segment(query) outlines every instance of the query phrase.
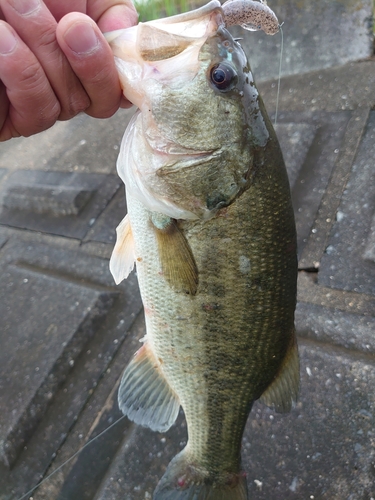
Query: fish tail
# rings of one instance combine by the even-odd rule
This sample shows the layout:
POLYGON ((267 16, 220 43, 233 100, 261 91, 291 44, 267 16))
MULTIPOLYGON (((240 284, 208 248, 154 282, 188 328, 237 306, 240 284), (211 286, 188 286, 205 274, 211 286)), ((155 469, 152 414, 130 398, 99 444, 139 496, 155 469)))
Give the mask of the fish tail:
POLYGON ((222 473, 218 476, 212 477, 208 471, 189 462, 186 451, 182 450, 170 463, 164 475, 159 482, 153 496, 153 500, 247 500, 248 498, 246 477, 244 473, 227 473, 226 475, 222 473))

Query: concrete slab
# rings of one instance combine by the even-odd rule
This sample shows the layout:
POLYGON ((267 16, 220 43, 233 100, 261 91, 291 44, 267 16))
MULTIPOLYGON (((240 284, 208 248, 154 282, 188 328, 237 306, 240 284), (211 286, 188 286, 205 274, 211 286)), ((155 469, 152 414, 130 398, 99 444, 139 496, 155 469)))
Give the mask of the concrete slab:
POLYGON ((125 191, 124 186, 121 186, 106 210, 99 216, 94 226, 90 229, 85 238, 85 242, 90 241, 97 241, 105 243, 110 243, 114 245, 116 240, 116 233, 115 229, 125 216, 126 212, 127 212, 126 207, 125 191))
POLYGON ((336 214, 336 219, 331 232, 325 252, 322 257, 320 265, 321 270, 319 282, 323 285, 338 289, 349 290, 366 294, 375 295, 375 259, 370 258, 373 247, 371 241, 373 237, 372 221, 375 210, 374 162, 375 154, 375 112, 371 111, 366 128, 349 176, 342 199, 336 214))
MULTIPOLYGON (((368 387, 374 383, 375 369, 373 364, 328 347, 307 344, 301 346, 302 370, 302 389, 300 402, 290 415, 278 415, 260 404, 254 406, 246 428, 243 443, 243 465, 247 473, 250 498, 261 500, 293 500, 299 498, 333 500, 369 498, 374 495, 375 450, 373 444, 375 399, 368 387)), ((139 427, 123 443, 94 500, 116 500, 123 498, 130 500, 151 499, 155 484, 164 472, 168 461, 186 444, 186 428, 182 418, 165 436, 139 427)))
MULTIPOLYGON (((0 355, 0 390, 3 395, 0 402, 0 458, 8 467, 15 461, 21 448, 25 443, 44 413, 59 385, 74 364, 83 346, 93 334, 95 323, 108 313, 113 304, 116 293, 92 288, 67 280, 66 276, 46 274, 44 270, 27 264, 27 246, 20 243, 17 254, 23 253, 24 260, 3 266, 0 282, 0 316, 1 320, 0 341, 2 347, 0 355)), ((34 244, 32 252, 43 252, 41 247, 34 244)), ((11 244, 5 251, 13 254, 11 244)), ((70 256, 64 255, 66 261, 70 256)))
POLYGON ((350 118, 350 112, 327 113, 323 111, 309 112, 280 112, 277 129, 282 127, 299 129, 299 138, 301 142, 295 145, 295 137, 280 135, 280 143, 286 159, 286 165, 292 184, 292 198, 295 214, 299 255, 301 255, 314 224, 316 212, 319 208, 324 193, 337 161, 337 155, 344 139, 347 125, 350 118), (298 153, 293 155, 293 161, 291 152, 297 148, 298 153))
POLYGON ((289 121, 286 123, 280 122, 276 124, 275 128, 282 150, 289 178, 290 186, 292 190, 298 178, 301 169, 306 159, 307 154, 310 149, 316 135, 318 127, 318 125, 305 122, 294 123, 289 121))
POLYGON ((0 213, 0 223, 10 226, 39 231, 76 238, 83 238, 120 186, 120 181, 118 177, 98 174, 55 172, 48 172, 37 170, 19 170, 12 173, 4 183, 0 192, 0 200, 2 200, 2 209, 0 213))
POLYGON ((122 137, 127 124, 135 109, 120 110, 109 120, 95 120, 82 113, 73 120, 65 122, 58 122, 48 131, 26 138, 18 138, 0 145, 0 168, 11 170, 37 170, 67 172, 106 173, 116 174, 115 166, 122 137))
MULTIPOLYGON (((31 388, 36 387, 42 403, 34 397, 33 409, 37 410, 38 426, 28 430, 26 446, 21 449, 17 446, 17 459, 13 462, 11 470, 0 462, 0 500, 19 498, 38 482, 55 457, 56 453, 65 441, 85 405, 91 417, 95 420, 101 407, 92 412, 92 396, 99 381, 107 371, 114 356, 128 336, 128 332, 141 309, 141 303, 134 275, 125 284, 115 288, 108 267, 108 260, 88 255, 77 244, 74 250, 38 244, 22 243, 13 240, 3 248, 2 268, 8 269, 16 263, 23 262, 23 269, 38 269, 45 280, 53 280, 53 287, 44 287, 42 293, 23 296, 26 303, 32 303, 33 314, 17 315, 16 305, 19 298, 10 297, 3 303, 5 308, 11 300, 8 314, 14 313, 15 319, 12 325, 13 336, 8 335, 2 356, 16 354, 9 361, 11 366, 5 375, 11 380, 17 374, 13 384, 22 383, 22 371, 34 382, 35 374, 39 375, 43 372, 46 376, 39 385, 30 383, 31 388), (57 330, 51 341, 44 340, 44 321, 53 322, 57 330), (14 333, 20 332, 24 338, 29 333, 26 355, 16 342, 14 333), (104 309, 98 301, 89 303, 90 296, 94 301, 97 296, 103 300, 104 309), (60 338, 66 329, 72 338, 60 338), (105 301, 112 298, 110 305, 105 301), (51 371, 46 370, 52 364, 51 371)), ((1 392, 0 402, 4 404, 16 393, 1 392)), ((2 418, 10 418, 11 412, 1 411, 2 418)), ((30 425, 36 422, 29 419, 21 424, 30 425)), ((130 358, 139 342, 134 340, 135 346, 129 354, 130 358)), ((81 444, 81 438, 75 437, 74 444, 81 444)), ((108 397, 111 387, 103 397, 108 397)), ((16 409, 20 409, 23 405, 17 404, 16 409)))
POLYGON ((93 499, 100 488, 104 477, 111 470, 113 458, 118 454, 124 440, 128 439, 133 433, 135 426, 128 419, 124 418, 112 427, 107 434, 99 435, 104 430, 119 420, 122 416, 117 403, 117 391, 122 373, 124 368, 139 347, 139 341, 144 335, 145 328, 143 312, 136 316, 127 336, 119 343, 120 347, 109 368, 103 375, 96 389, 61 449, 57 458, 52 464, 47 473, 51 473, 74 454, 86 443, 95 438, 80 454, 67 464, 36 490, 33 494, 33 498, 40 500, 50 500, 54 498, 61 500, 71 500, 75 498, 82 500, 93 499))

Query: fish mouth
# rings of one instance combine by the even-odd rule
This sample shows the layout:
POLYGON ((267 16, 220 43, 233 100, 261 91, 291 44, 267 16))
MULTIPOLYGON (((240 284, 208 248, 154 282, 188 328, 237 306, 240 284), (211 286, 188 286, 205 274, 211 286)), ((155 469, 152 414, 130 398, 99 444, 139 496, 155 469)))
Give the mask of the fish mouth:
POLYGON ((217 149, 205 150, 190 148, 179 143, 173 138, 168 138, 161 132, 160 128, 153 117, 149 115, 142 128, 144 133, 145 144, 153 154, 164 159, 164 165, 169 164, 168 158, 170 158, 173 164, 178 161, 189 161, 209 157, 211 158, 219 153, 217 149))
POLYGON ((206 163, 212 161, 215 157, 219 156, 218 150, 206 151, 188 153, 174 154, 171 159, 160 168, 157 170, 156 174, 161 177, 178 172, 178 171, 206 163))
POLYGON ((113 51, 123 93, 128 100, 140 108, 148 92, 148 88, 144 88, 140 82, 151 80, 167 83, 173 81, 175 85, 179 86, 185 81, 192 81, 199 69, 198 54, 205 41, 216 32, 219 26, 224 26, 224 16, 219 0, 212 0, 208 4, 198 9, 166 18, 142 23, 130 28, 107 33, 106 38, 113 51))

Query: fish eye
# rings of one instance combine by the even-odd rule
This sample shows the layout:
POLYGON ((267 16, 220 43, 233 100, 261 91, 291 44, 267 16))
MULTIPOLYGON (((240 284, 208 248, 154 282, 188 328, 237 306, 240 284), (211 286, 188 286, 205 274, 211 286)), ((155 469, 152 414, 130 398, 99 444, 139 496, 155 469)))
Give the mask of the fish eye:
POLYGON ((211 81, 216 88, 223 91, 227 91, 231 89, 237 82, 237 74, 235 70, 232 65, 225 63, 219 63, 212 67, 210 74, 211 81))

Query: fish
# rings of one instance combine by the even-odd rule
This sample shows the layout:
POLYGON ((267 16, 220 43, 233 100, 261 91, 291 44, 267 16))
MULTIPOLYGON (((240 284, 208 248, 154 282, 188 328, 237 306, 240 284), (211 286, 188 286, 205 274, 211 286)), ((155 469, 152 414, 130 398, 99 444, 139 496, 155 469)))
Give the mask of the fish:
POLYGON ((299 388, 299 362, 294 323, 297 272, 296 233, 288 179, 279 143, 260 96, 243 49, 225 28, 225 12, 217 0, 213 0, 197 10, 106 34, 113 51, 124 95, 139 108, 132 118, 124 135, 117 163, 118 174, 125 183, 127 214, 117 229, 117 239, 110 261, 110 269, 117 284, 126 278, 135 266, 145 313, 146 332, 142 345, 124 371, 118 393, 119 408, 131 421, 156 431, 165 432, 174 424, 182 407, 187 422, 188 438, 186 446, 170 462, 154 493, 153 500, 244 500, 248 498, 246 475, 241 463, 241 440, 252 405, 257 399, 280 412, 288 412, 296 402, 299 388))

